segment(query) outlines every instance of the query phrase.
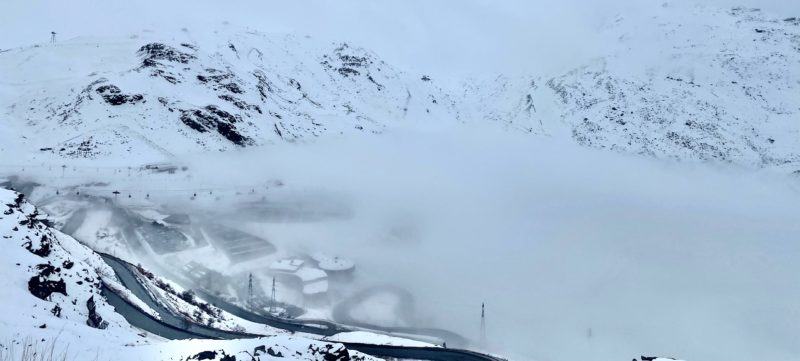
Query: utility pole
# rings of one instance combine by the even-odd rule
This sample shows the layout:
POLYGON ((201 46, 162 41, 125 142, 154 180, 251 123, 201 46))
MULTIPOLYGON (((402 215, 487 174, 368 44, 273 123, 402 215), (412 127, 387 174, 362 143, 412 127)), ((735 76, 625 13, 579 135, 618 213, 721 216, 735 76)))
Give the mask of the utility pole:
POLYGON ((274 309, 276 301, 276 287, 275 278, 273 275, 271 294, 270 313, 270 314, 274 313, 274 309))
POLYGON ((56 32, 51 31, 51 43, 55 43, 56 41, 56 32))
POLYGON ((482 303, 481 312, 481 321, 480 330, 481 344, 485 346, 486 342, 486 338, 485 319, 485 303, 482 303))

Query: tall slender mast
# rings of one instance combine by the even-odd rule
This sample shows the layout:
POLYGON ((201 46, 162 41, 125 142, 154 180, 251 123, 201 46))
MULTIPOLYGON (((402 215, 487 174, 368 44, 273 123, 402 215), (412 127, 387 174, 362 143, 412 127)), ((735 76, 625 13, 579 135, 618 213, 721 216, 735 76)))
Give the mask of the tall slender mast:
POLYGON ((486 331, 485 326, 486 328, 485 321, 485 303, 482 303, 481 310, 481 321, 480 330, 481 344, 484 345, 486 344, 486 331))
POLYGON ((275 278, 274 276, 272 282, 272 286, 271 293, 272 291, 270 308, 270 313, 274 313, 274 309, 276 301, 276 287, 275 278))
POLYGON ((253 301, 253 277, 252 273, 249 274, 248 289, 248 307, 252 307, 253 301))

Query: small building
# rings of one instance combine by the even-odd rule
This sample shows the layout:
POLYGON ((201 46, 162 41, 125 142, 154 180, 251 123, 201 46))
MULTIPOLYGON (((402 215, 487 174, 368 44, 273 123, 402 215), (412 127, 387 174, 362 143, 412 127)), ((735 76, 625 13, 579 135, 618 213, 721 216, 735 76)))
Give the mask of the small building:
POLYGON ((202 288, 208 292, 214 294, 222 293, 226 292, 226 287, 228 283, 227 277, 217 271, 211 269, 195 261, 190 261, 182 267, 183 274, 194 283, 197 287, 202 288))
POLYGON ((315 253, 309 256, 316 263, 316 267, 326 272, 329 277, 333 280, 340 281, 348 281, 352 279, 355 267, 354 262, 348 259, 337 256, 333 256, 322 253, 315 253))
POLYGON ((325 271, 314 266, 310 265, 303 260, 298 258, 287 258, 273 262, 269 267, 272 272, 287 281, 286 283, 302 293, 304 302, 307 306, 321 306, 326 304, 328 300, 328 292, 329 288, 328 275, 325 271))
POLYGON ((305 263, 303 260, 295 258, 287 258, 283 259, 273 262, 269 267, 271 271, 281 272, 288 273, 293 273, 297 271, 305 263))

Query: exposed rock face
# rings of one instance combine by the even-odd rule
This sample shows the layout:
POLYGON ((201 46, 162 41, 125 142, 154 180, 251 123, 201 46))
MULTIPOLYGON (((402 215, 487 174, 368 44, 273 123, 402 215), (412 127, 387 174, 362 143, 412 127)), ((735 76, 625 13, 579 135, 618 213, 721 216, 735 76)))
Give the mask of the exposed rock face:
POLYGON ((348 361, 351 359, 347 348, 341 345, 327 344, 321 347, 313 345, 309 345, 309 352, 313 355, 318 355, 322 356, 325 361, 348 361))
MULTIPOLYGON (((173 47, 160 43, 152 43, 142 46, 137 53, 143 58, 142 63, 142 67, 153 67, 161 65, 161 61, 182 63, 183 64, 188 64, 190 60, 195 59, 195 56, 179 50, 173 47)), ((183 44, 184 47, 191 48, 191 46, 187 44, 183 44)))
POLYGON ((41 264, 37 266, 39 274, 31 278, 28 282, 28 290, 35 296, 44 300, 49 300, 51 295, 54 293, 59 293, 66 296, 67 292, 66 285, 63 279, 64 278, 52 279, 59 276, 61 269, 48 264, 41 264))
POLYGON ((234 94, 240 94, 244 93, 242 86, 238 83, 234 74, 229 72, 224 72, 217 69, 210 68, 206 70, 206 74, 197 75, 197 79, 204 84, 209 84, 215 90, 223 89, 234 94))
POLYGON ((182 110, 180 119, 186 125, 198 132, 203 133, 212 131, 218 133, 233 143, 240 146, 251 144, 252 140, 240 133, 236 128, 236 124, 242 122, 241 117, 227 112, 213 105, 210 105, 200 109, 182 110))
POLYGON ((284 358, 283 354, 279 351, 275 351, 272 347, 268 347, 264 345, 260 345, 260 346, 255 347, 252 354, 255 356, 267 355, 278 358, 284 358))
POLYGON ((46 257, 50 255, 51 249, 51 244, 50 240, 46 234, 42 234, 40 238, 38 243, 38 247, 34 248, 32 239, 24 244, 24 246, 28 251, 41 257, 46 257))
MULTIPOLYGON (((44 215, 34 206, 26 202, 24 196, 0 187, 0 204, 6 207, 0 214, 0 242, 4 255, 0 260, 0 273, 8 285, 15 285, 3 290, 3 309, 6 314, 1 321, 9 330, 23 330, 29 327, 57 328, 67 334, 83 333, 87 326, 114 329, 107 336, 111 338, 126 337, 135 337, 120 315, 114 314, 110 307, 100 295, 100 274, 113 274, 112 270, 93 252, 72 238, 52 229, 44 215), (81 305, 85 300, 87 307, 81 305)), ((30 192, 27 186, 20 186, 30 192)))
MULTIPOLYGON (((758 10, 746 8, 674 10, 667 6, 652 22, 657 49, 632 42, 642 24, 621 19, 603 29, 612 40, 597 60, 563 73, 505 77, 470 81, 443 91, 431 75, 401 73, 368 50, 345 43, 317 43, 310 39, 225 30, 201 43, 135 43, 125 50, 105 44, 85 48, 86 59, 132 59, 114 64, 99 62, 92 65, 107 78, 79 78, 55 85, 45 79, 11 79, 8 83, 49 84, 17 92, 21 95, 0 100, 10 120, 39 133, 35 139, 53 139, 52 143, 31 141, 31 149, 53 149, 59 156, 73 158, 99 158, 121 153, 169 154, 190 151, 227 150, 245 146, 297 141, 350 134, 380 134, 399 125, 450 123, 453 127, 467 121, 480 121, 533 135, 562 136, 584 146, 674 160, 728 162, 751 166, 787 168, 788 173, 800 170, 800 140, 789 135, 798 133, 800 62, 800 20, 796 17, 772 18, 758 10), (654 50, 652 61, 637 61, 636 49, 654 50), (696 37, 697 31, 704 31, 702 42, 696 37)), ((37 74, 28 49, 3 52, 0 62, 5 68, 29 67, 20 73, 37 74)))
MULTIPOLYGON (((101 45, 84 48, 87 59, 131 59, 117 62, 98 61, 88 79, 81 77, 38 91, 20 92, 20 99, 0 99, 0 109, 15 103, 10 116, 42 132, 51 132, 52 137, 41 134, 36 139, 52 139, 50 143, 35 146, 62 157, 96 159, 131 152, 156 157, 189 151, 225 150, 280 141, 293 142, 329 134, 336 136, 348 133, 380 134, 387 124, 408 117, 421 122, 426 118, 447 120, 457 118, 446 94, 431 81, 421 81, 419 75, 406 75, 394 69, 367 50, 346 44, 319 43, 310 39, 245 32, 231 32, 221 43, 211 40, 199 44, 152 42, 132 45, 134 50, 101 45)), ((22 51, 18 54, 2 54, 0 65, 6 60, 25 63, 28 56, 22 51)))
POLYGON ((277 351, 273 350, 271 347, 267 349, 266 353, 271 356, 273 357, 277 357, 279 358, 284 357, 283 354, 279 351, 277 351))
MULTIPOLYGON (((319 361, 354 361, 375 360, 375 358, 369 358, 358 352, 350 352, 344 345, 335 343, 325 343, 317 341, 308 343, 303 342, 298 344, 301 339, 294 339, 288 344, 276 343, 257 344, 252 348, 252 352, 245 348, 237 348, 241 351, 233 351, 233 347, 222 349, 215 349, 198 352, 184 359, 188 361, 220 361, 281 359, 319 361)), ((269 342, 270 338, 260 339, 269 342)))
POLYGON ((89 313, 87 321, 87 325, 94 328, 102 329, 106 329, 108 326, 108 322, 103 320, 103 318, 97 313, 96 306, 93 295, 86 301, 88 311, 89 313))
POLYGON ((217 353, 216 351, 202 351, 189 358, 191 360, 198 360, 202 361, 203 360, 212 360, 216 359, 217 353))
POLYGON ((728 10, 697 7, 690 11, 665 9, 652 19, 658 26, 641 35, 623 19, 606 31, 620 43, 609 42, 609 54, 563 74, 540 76, 529 79, 499 77, 493 81, 475 82, 467 87, 468 96, 462 107, 474 102, 486 119, 533 133, 566 136, 582 146, 680 161, 728 163, 785 169, 790 173, 800 168, 800 140, 786 135, 800 132, 800 126, 794 121, 800 113, 800 74, 800 29, 793 22, 775 19, 757 9, 736 8, 728 10), (657 46, 642 43, 657 38, 657 46), (704 32, 701 42, 696 35, 698 31, 704 32))
POLYGON ((96 92, 101 95, 104 100, 109 104, 114 105, 131 104, 135 104, 144 101, 142 94, 136 94, 130 95, 122 94, 121 89, 114 85, 104 85, 97 88, 96 92))
MULTIPOLYGON (((151 77, 159 77, 173 84, 177 84, 182 82, 184 77, 170 70, 168 63, 187 64, 192 60, 197 58, 193 55, 179 50, 173 47, 160 43, 152 43, 142 46, 137 53, 143 59, 139 70, 148 69, 151 77)), ((196 49, 188 44, 182 44, 183 47, 192 50, 196 49)))
POLYGON ((203 351, 192 356, 186 359, 189 360, 196 360, 201 361, 205 360, 214 361, 235 361, 238 359, 233 355, 228 355, 223 349, 218 351, 203 351))
MULTIPOLYGON (((377 90, 380 91, 384 89, 384 85, 378 83, 372 75, 373 67, 375 67, 375 62, 370 54, 360 49, 350 47, 347 43, 343 43, 333 51, 331 56, 325 54, 320 64, 346 78, 363 76, 371 83, 375 85, 377 90)), ((380 71, 379 65, 375 70, 380 71)))

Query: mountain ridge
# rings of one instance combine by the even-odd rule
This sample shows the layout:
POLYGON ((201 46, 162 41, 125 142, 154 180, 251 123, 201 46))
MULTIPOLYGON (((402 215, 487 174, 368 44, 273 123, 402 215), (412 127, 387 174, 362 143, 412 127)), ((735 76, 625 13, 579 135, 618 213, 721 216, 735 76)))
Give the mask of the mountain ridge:
POLYGON ((45 141, 22 140, 20 146, 47 159, 91 159, 118 158, 157 161, 187 152, 229 150, 278 142, 302 142, 321 137, 381 134, 396 128, 443 129, 462 123, 475 123, 538 135, 567 137, 579 145, 681 161, 722 162, 791 172, 799 170, 800 152, 797 141, 800 86, 800 22, 795 18, 776 19, 756 9, 735 8, 726 10, 699 8, 691 10, 665 8, 663 14, 649 19, 618 19, 603 30, 619 40, 607 55, 564 74, 508 77, 463 82, 461 86, 442 87, 429 75, 404 73, 383 61, 371 51, 345 43, 323 44, 307 37, 246 31, 225 31, 201 40, 187 30, 168 39, 146 34, 117 42, 103 43, 78 40, 11 50, 0 54, 0 69, 19 69, 18 74, 0 84, 11 97, 2 105, 5 117, 24 136, 32 132, 45 141), (657 46, 640 45, 657 38, 657 46), (693 36, 703 30, 704 37, 693 36))

